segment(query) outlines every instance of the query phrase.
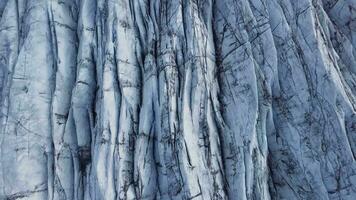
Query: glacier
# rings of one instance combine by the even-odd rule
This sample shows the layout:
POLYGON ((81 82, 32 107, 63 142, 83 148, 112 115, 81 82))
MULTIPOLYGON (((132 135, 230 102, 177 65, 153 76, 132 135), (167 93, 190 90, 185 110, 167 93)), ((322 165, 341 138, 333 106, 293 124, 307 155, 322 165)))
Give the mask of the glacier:
POLYGON ((193 200, 356 200, 356 0, 0 0, 0 199, 7 200, 193 200))

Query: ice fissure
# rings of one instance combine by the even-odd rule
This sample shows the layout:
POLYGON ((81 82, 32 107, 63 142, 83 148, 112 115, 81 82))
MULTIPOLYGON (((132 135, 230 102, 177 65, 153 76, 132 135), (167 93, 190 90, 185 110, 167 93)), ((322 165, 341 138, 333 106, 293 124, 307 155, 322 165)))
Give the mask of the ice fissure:
POLYGON ((0 199, 57 200, 100 200, 169 199, 176 200, 215 199, 247 200, 254 199, 337 199, 354 200, 356 196, 356 0, 0 0, 0 199))

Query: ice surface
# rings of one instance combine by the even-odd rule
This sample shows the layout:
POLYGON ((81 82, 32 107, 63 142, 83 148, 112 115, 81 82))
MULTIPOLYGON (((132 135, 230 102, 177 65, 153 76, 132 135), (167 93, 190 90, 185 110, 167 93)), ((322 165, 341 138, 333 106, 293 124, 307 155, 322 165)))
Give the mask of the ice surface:
POLYGON ((160 199, 165 200, 202 199, 207 200, 229 199, 234 200, 267 199, 335 199, 356 200, 356 0, 60 0, 0 0, 0 199, 53 200, 69 200, 160 199))

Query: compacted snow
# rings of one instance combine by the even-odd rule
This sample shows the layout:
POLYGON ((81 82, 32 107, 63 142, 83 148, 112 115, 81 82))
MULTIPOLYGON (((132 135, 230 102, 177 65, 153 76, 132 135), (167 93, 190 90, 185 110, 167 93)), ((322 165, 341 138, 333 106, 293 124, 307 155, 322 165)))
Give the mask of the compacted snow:
POLYGON ((356 200, 356 0, 0 0, 0 200, 11 200, 189 200, 267 200, 271 199, 340 200, 356 200))

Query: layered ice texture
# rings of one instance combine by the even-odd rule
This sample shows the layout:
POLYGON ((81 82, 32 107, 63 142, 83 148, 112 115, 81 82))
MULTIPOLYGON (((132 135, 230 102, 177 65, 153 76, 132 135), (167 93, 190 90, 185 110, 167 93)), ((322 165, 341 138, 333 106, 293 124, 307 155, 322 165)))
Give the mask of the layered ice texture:
POLYGON ((0 199, 9 200, 178 200, 253 200, 286 199, 325 200, 330 199, 355 200, 356 194, 356 0, 0 0, 0 199))

